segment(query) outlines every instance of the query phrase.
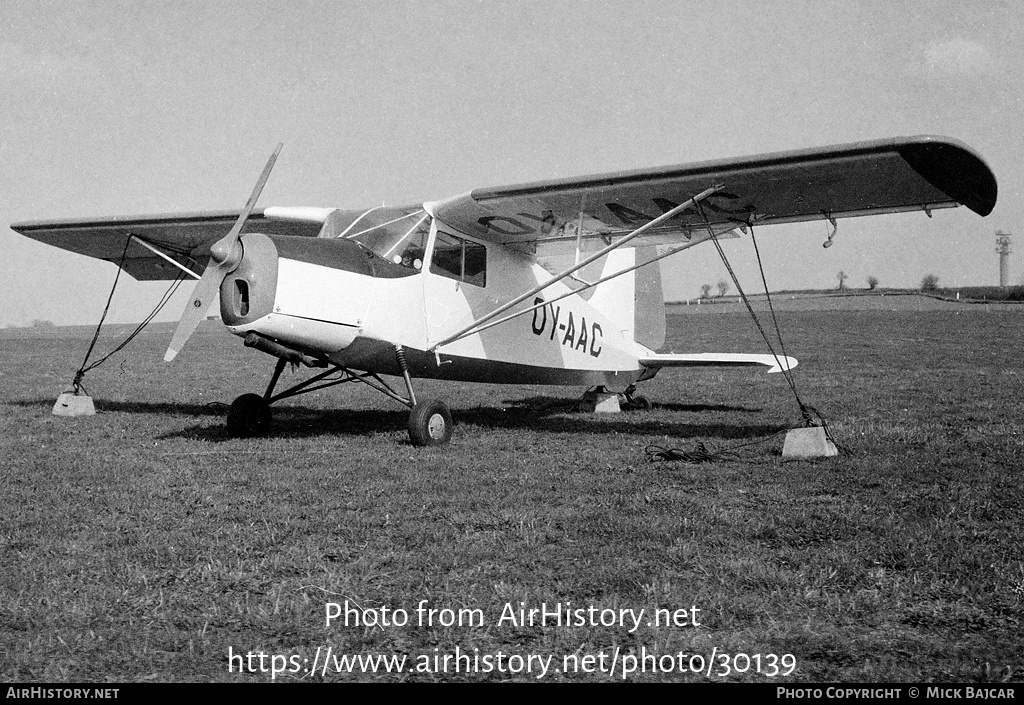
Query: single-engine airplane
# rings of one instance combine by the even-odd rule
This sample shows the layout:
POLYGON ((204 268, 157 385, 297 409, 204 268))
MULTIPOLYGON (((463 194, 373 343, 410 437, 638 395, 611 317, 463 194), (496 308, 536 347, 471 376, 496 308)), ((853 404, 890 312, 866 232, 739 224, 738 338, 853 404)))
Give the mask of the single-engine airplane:
POLYGON ((11 228, 44 243, 114 263, 138 280, 171 280, 186 275, 199 279, 164 358, 172 361, 218 297, 221 319, 230 332, 278 360, 265 393, 238 396, 227 414, 227 429, 232 436, 260 436, 270 432, 273 402, 343 382, 362 382, 410 408, 409 433, 413 445, 447 444, 452 434, 451 413, 444 401, 417 399, 413 378, 499 383, 603 386, 622 389, 628 402, 638 382, 650 379, 663 367, 765 365, 772 371, 789 371, 797 361, 773 354, 655 353, 664 344, 665 316, 659 269, 650 265, 664 256, 756 226, 822 219, 835 226, 836 218, 964 206, 984 217, 994 209, 998 185, 988 165, 966 145, 947 137, 919 136, 476 190, 451 198, 409 206, 360 209, 255 206, 281 148, 276 149, 242 211, 24 222, 11 228), (274 391, 288 363, 320 370, 284 392, 274 391), (387 383, 380 375, 401 377, 405 388, 387 383))

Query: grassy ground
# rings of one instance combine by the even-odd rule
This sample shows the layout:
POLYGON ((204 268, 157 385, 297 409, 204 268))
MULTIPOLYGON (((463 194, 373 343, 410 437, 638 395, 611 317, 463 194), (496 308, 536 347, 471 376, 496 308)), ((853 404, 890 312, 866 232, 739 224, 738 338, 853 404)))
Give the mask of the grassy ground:
MULTIPOLYGON (((997 287, 967 287, 960 289, 938 289, 930 292, 882 288, 872 291, 860 289, 776 292, 771 295, 773 307, 778 311, 963 311, 966 305, 998 311, 1016 310, 1024 299, 1024 287, 1001 289, 997 287)), ((731 294, 723 297, 668 303, 668 311, 675 314, 691 314, 705 312, 746 312, 746 307, 738 295, 731 294)), ((748 295, 748 299, 755 311, 769 311, 769 306, 764 293, 748 295)))
MULTIPOLYGON (((793 654, 797 669, 786 678, 734 673, 714 680, 836 681, 1019 680, 1024 670, 1024 611, 1022 366, 1019 353, 1024 312, 966 307, 952 311, 790 312, 782 319, 802 398, 825 414, 847 454, 827 461, 782 463, 782 435, 740 449, 741 460, 693 464, 647 462, 648 444, 719 450, 766 437, 800 421, 784 378, 750 371, 666 371, 645 386, 654 410, 606 417, 576 412, 570 403, 581 390, 423 383, 420 394, 449 400, 459 427, 448 449, 415 449, 407 443, 404 411, 391 401, 349 386, 288 400, 276 408, 274 437, 256 440, 227 439, 219 403, 264 387, 273 361, 213 327, 201 329, 172 366, 160 362, 170 330, 158 327, 85 379, 101 414, 76 420, 50 416, 52 403, 76 369, 88 342, 80 330, 58 329, 35 339, 8 330, 0 341, 0 567, 0 681, 269 680, 257 667, 229 673, 228 653, 264 652, 313 661, 320 653, 429 655, 450 653, 552 655, 557 668, 566 654, 763 654, 793 654), (699 608, 700 627, 516 626, 496 623, 506 603, 640 610, 699 608), (325 603, 347 601, 365 608, 407 609, 411 624, 381 628, 325 627, 325 603), (422 599, 436 609, 480 609, 487 623, 468 626, 418 626, 414 609, 422 599)), ((743 314, 670 317, 668 349, 755 352, 763 347, 743 314)), ((533 680, 538 673, 334 673, 279 675, 310 680, 533 680)), ((706 674, 631 674, 629 680, 708 680, 706 674)), ((608 680, 608 673, 556 673, 546 680, 608 680)))

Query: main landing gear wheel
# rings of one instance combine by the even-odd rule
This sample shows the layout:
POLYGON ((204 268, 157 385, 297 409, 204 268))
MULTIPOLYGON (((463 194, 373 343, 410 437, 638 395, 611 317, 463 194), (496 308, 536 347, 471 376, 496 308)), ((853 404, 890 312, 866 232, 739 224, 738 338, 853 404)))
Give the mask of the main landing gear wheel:
POLYGON ((248 393, 236 398, 230 407, 227 417, 227 427, 229 435, 233 437, 253 437, 264 436, 269 433, 271 425, 271 410, 269 404, 258 394, 248 393))
POLYGON ((411 442, 415 446, 434 446, 447 444, 451 438, 453 430, 453 423, 449 407, 444 402, 437 400, 432 400, 416 404, 411 410, 408 429, 411 442))

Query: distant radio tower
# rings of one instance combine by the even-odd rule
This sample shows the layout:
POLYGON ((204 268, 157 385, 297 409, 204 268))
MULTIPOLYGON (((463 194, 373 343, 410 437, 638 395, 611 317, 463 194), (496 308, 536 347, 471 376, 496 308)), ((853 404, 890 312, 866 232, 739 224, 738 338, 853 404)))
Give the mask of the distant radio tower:
POLYGON ((1009 250, 1011 234, 997 231, 996 236, 997 247, 996 251, 999 255, 999 286, 1005 289, 1008 285, 1009 274, 1008 271, 1010 248, 1009 250))

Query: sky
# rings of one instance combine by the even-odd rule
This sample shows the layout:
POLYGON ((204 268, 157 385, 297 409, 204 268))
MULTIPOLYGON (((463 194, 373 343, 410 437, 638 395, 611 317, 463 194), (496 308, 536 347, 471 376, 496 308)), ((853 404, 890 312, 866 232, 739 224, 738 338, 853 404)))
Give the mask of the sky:
MULTIPOLYGON (((21 220, 240 209, 276 143, 286 145, 259 203, 350 208, 421 203, 484 187, 919 134, 946 135, 965 142, 984 157, 999 181, 999 200, 993 214, 984 219, 964 209, 842 220, 833 247, 822 249, 829 230, 824 223, 770 226, 756 232, 771 290, 836 287, 842 270, 848 287, 866 287, 870 275, 883 286, 915 287, 930 273, 944 286, 997 285, 996 229, 1012 233, 1011 283, 1024 283, 1024 43, 1024 15, 1017 1, 972 0, 830 1, 544 0, 164 1, 5 1, 0 33, 0 327, 44 320, 62 325, 98 322, 117 267, 36 243, 5 227, 21 220)), ((667 300, 688 299, 728 276, 713 247, 703 245, 666 260, 662 270, 667 300)), ((139 322, 157 302, 166 285, 121 279, 108 321, 139 322)), ((749 237, 725 243, 746 291, 762 291, 749 237)), ((185 305, 186 286, 158 319, 175 320, 185 305)))

